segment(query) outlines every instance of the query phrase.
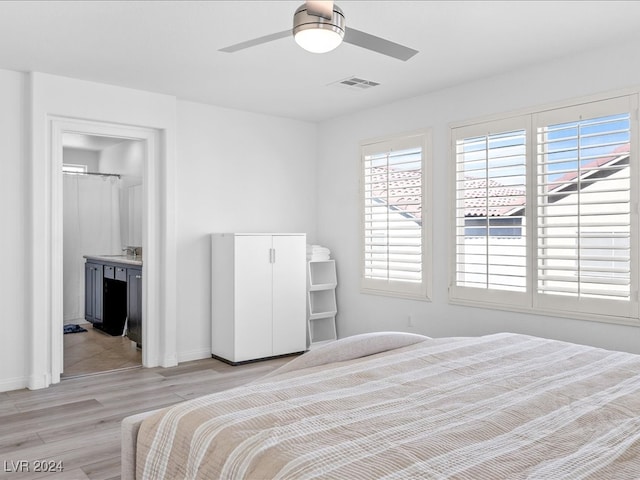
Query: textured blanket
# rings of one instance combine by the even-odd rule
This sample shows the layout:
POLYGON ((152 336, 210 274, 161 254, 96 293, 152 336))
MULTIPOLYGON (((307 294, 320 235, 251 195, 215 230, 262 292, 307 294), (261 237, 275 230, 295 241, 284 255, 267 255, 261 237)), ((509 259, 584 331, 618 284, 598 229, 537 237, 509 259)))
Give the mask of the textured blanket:
POLYGON ((409 346, 351 360, 310 367, 274 375, 261 382, 203 397, 164 410, 144 421, 138 434, 137 478, 276 479, 323 478, 346 479, 398 479, 417 478, 486 480, 509 479, 640 479, 640 356, 514 334, 500 334, 474 338, 427 339, 409 346))

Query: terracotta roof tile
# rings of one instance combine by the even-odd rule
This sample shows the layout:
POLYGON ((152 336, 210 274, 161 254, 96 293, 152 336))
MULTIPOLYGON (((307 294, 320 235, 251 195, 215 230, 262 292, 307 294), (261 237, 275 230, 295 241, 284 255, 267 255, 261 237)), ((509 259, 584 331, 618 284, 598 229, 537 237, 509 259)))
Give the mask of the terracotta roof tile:
POLYGON ((508 214, 514 210, 525 205, 526 199, 526 195, 524 190, 504 185, 492 179, 485 179, 467 178, 464 180, 465 210, 465 216, 503 216, 508 214))
POLYGON ((416 219, 421 219, 421 208, 420 199, 422 180, 422 176, 421 172, 412 170, 395 170, 384 167, 373 167, 371 179, 373 196, 387 202, 392 206, 416 219), (387 185, 389 188, 387 192, 387 185))

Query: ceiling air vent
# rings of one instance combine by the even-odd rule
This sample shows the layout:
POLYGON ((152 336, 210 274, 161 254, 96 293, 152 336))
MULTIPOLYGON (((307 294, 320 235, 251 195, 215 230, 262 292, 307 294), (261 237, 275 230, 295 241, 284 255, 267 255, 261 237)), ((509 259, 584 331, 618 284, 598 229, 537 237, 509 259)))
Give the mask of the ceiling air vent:
POLYGON ((336 85, 342 87, 348 88, 351 90, 364 90, 380 85, 379 83, 357 77, 349 77, 349 78, 337 81, 329 85, 336 85))

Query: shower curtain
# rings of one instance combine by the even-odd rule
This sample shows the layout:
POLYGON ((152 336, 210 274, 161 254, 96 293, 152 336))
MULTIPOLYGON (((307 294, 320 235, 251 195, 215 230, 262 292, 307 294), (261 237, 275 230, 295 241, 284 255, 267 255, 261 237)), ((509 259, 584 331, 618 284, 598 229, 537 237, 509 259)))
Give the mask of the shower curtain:
POLYGON ((74 320, 84 319, 84 255, 102 255, 121 254, 119 194, 120 181, 117 177, 64 174, 63 179, 63 309, 65 323, 74 320))

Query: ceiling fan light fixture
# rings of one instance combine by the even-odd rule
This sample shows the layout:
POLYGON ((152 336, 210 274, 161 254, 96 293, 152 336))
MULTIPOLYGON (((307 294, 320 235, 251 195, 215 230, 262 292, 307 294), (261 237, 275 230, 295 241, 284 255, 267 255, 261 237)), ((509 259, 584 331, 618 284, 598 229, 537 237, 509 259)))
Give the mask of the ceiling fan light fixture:
POLYGON ((297 44, 304 49, 313 53, 325 53, 334 49, 340 45, 342 41, 342 37, 335 31, 317 28, 310 29, 302 30, 296 33, 294 38, 297 44))
POLYGON ((334 5, 331 19, 326 18, 308 13, 306 4, 302 4, 296 11, 294 15, 294 22, 293 33, 296 43, 304 49, 313 53, 325 53, 331 51, 341 44, 344 36, 345 28, 345 21, 343 13, 341 9, 334 5))

